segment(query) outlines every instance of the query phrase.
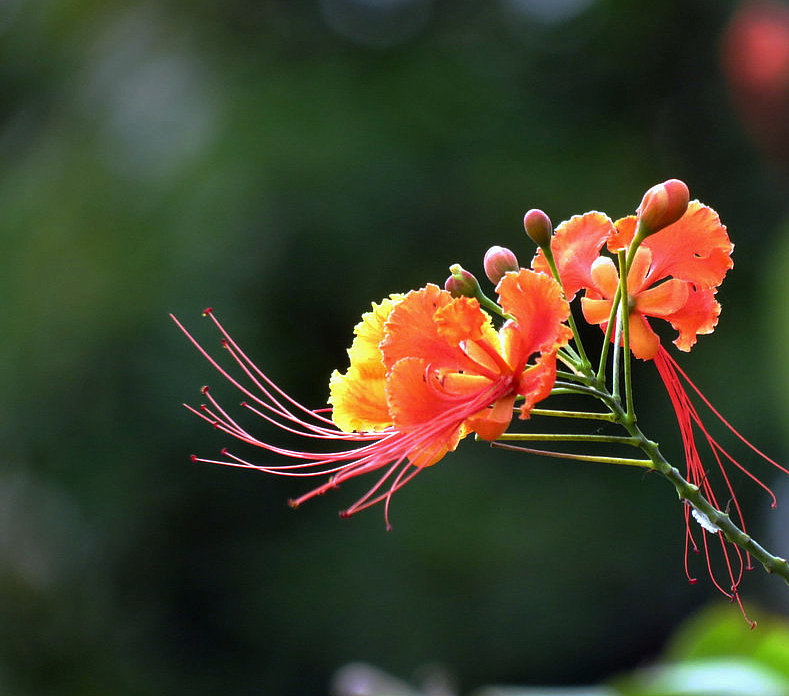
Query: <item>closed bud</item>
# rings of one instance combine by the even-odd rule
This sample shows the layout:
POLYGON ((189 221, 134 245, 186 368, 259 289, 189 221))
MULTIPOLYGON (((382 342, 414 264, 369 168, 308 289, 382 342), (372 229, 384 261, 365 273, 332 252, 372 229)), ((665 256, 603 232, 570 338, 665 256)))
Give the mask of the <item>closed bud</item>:
POLYGON ((546 213, 538 209, 531 209, 524 215, 524 227, 527 234, 538 247, 545 247, 549 246, 553 229, 552 222, 546 213))
POLYGON ((511 250, 501 246, 493 246, 485 253, 483 264, 486 275, 495 286, 499 281, 508 271, 519 271, 519 265, 516 256, 511 250))
POLYGON ((449 269, 452 275, 446 281, 444 287, 453 297, 476 297, 481 292, 479 284, 475 276, 471 273, 462 268, 459 264, 454 264, 449 269))
POLYGON ((649 189, 645 194, 637 211, 638 215, 638 226, 639 234, 643 237, 650 235, 672 224, 681 218, 686 211, 689 203, 689 190, 685 183, 677 179, 670 179, 649 189))

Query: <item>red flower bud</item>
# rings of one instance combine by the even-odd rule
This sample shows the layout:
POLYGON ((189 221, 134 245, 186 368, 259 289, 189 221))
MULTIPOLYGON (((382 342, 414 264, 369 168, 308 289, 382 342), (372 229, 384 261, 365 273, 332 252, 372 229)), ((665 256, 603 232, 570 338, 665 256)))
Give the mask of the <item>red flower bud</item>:
POLYGON ((524 215, 524 227, 527 234, 539 247, 545 247, 549 245, 553 228, 552 223, 548 215, 541 210, 537 209, 531 209, 524 215))
POLYGON ((639 227, 642 236, 650 235, 672 224, 681 218, 686 211, 689 203, 689 190, 685 183, 676 179, 670 179, 649 189, 645 194, 637 211, 639 218, 639 227))
POLYGON ((495 286, 499 281, 508 271, 519 271, 519 265, 515 254, 509 249, 499 246, 493 246, 485 253, 483 264, 486 275, 495 286))
POLYGON ((449 292, 454 297, 476 297, 480 291, 480 286, 475 276, 471 273, 462 268, 459 264, 455 264, 449 268, 452 274, 445 282, 444 289, 449 292))

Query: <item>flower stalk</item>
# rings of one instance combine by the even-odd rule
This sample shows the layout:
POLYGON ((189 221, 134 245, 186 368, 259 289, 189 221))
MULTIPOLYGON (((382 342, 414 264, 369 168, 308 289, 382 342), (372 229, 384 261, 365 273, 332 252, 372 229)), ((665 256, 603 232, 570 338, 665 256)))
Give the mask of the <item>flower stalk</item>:
POLYGON ((546 213, 534 208, 524 216, 524 229, 539 248, 529 269, 520 267, 513 251, 499 246, 490 247, 482 264, 499 300, 486 297, 473 273, 454 263, 443 290, 433 284, 374 303, 355 328, 346 372, 334 371, 329 382, 329 408, 309 409, 282 390, 243 352, 209 309, 205 313, 217 327, 236 373, 225 368, 173 317, 177 325, 220 375, 243 395, 242 408, 282 431, 322 445, 305 451, 273 445, 249 431, 204 388, 205 404, 187 409, 227 435, 290 463, 254 463, 223 448, 221 459, 192 459, 293 477, 328 476, 327 481, 290 502, 294 507, 357 476, 376 474, 370 490, 339 514, 345 517, 382 502, 388 529, 391 496, 420 472, 440 461, 471 433, 498 449, 553 458, 655 470, 672 484, 685 507, 685 571, 689 581, 688 551, 704 549, 707 569, 713 584, 745 613, 738 589, 752 558, 789 583, 789 562, 765 549, 749 535, 727 466, 733 467, 776 499, 771 490, 714 439, 689 395, 687 387, 726 428, 759 457, 789 476, 789 470, 757 449, 726 421, 667 352, 649 321, 664 320, 679 333, 674 342, 679 350, 690 351, 699 336, 714 331, 721 308, 714 295, 732 264, 733 245, 715 210, 690 199, 685 183, 671 179, 648 190, 635 214, 613 221, 598 211, 575 216, 554 229, 546 213), (685 457, 686 473, 673 466, 638 426, 632 372, 635 359, 655 365, 676 415, 685 457), (511 430, 514 417, 524 420, 534 417, 603 423, 596 433, 511 430), (579 295, 583 319, 604 331, 599 363, 592 367, 570 305, 579 295), (532 448, 531 443, 624 447, 641 453, 636 457, 532 448), (587 411, 536 406, 550 398, 568 395, 592 399, 599 405, 587 411), (723 571, 714 568, 709 555, 719 544, 723 571), (722 481, 723 491, 713 489, 710 472, 722 481), (697 440, 710 450, 705 464, 697 440), (716 496, 729 501, 723 510, 716 496))

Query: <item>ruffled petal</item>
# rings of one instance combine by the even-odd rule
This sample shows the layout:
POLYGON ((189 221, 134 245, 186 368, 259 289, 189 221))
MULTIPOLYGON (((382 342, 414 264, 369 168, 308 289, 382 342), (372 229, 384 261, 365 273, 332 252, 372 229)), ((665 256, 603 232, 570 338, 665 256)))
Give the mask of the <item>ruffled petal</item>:
POLYGON ((385 392, 385 379, 382 366, 379 375, 364 372, 352 365, 344 375, 335 370, 330 379, 330 393, 329 402, 332 406, 332 419, 339 429, 345 432, 381 430, 392 425, 392 419, 389 413, 385 392))
POLYGON ((621 218, 614 222, 614 230, 609 237, 607 241, 607 248, 613 253, 617 253, 618 251, 627 249, 634 235, 636 227, 637 217, 633 215, 621 218))
POLYGON ((708 334, 712 332, 717 324, 721 308, 715 297, 716 289, 695 290, 691 288, 687 300, 681 308, 674 313, 664 317, 680 334, 674 343, 680 350, 689 351, 696 342, 698 334, 708 334))
POLYGON ((679 311, 688 300, 691 285, 685 281, 671 279, 646 290, 636 296, 635 310, 645 315, 664 318, 679 311))
POLYGON ((469 362, 455 343, 450 343, 439 333, 435 318, 437 311, 455 302, 450 294, 434 285, 430 284, 424 288, 410 292, 394 307, 385 324, 385 336, 380 345, 386 370, 390 370, 395 363, 406 357, 421 357, 435 366, 459 367, 469 362))
POLYGON ((488 316, 481 310, 478 300, 474 298, 460 297, 436 310, 433 317, 438 335, 447 343, 456 344, 464 340, 480 340, 483 335, 483 327, 485 323, 490 321, 488 316))
POLYGON ((691 201, 683 218, 647 238, 641 245, 652 250, 653 261, 649 276, 649 282, 653 283, 668 276, 692 282, 697 288, 709 288, 719 286, 728 270, 734 266, 731 257, 733 247, 725 227, 721 224, 718 214, 712 209, 696 201, 691 201))
POLYGON ((678 221, 646 239, 644 243, 653 253, 653 266, 650 276, 652 282, 668 276, 692 282, 697 288, 709 288, 719 286, 728 270, 734 266, 730 256, 733 248, 725 227, 714 210, 696 201, 692 201, 683 217, 678 221))
POLYGON ((549 396, 556 379, 556 349, 542 354, 533 366, 524 371, 520 378, 518 389, 518 394, 525 397, 520 409, 519 418, 528 420, 531 410, 535 404, 549 396))
POLYGON ((394 294, 388 298, 384 298, 380 304, 372 303, 372 311, 364 313, 361 320, 354 328, 354 339, 351 347, 348 351, 351 364, 361 369, 370 370, 380 369, 383 374, 383 357, 379 345, 384 337, 384 326, 395 305, 403 299, 403 295, 394 294))
POLYGON ((563 346, 568 342, 573 334, 565 324, 570 312, 569 305, 562 295, 562 289, 551 277, 526 269, 520 271, 507 273, 496 287, 502 309, 513 317, 517 325, 520 339, 517 343, 517 349, 520 354, 506 356, 509 363, 516 371, 521 370, 530 356, 537 352, 542 352, 563 346))
MULTIPOLYGON (((583 215, 573 217, 558 226, 551 241, 551 248, 563 285, 566 298, 571 301, 579 290, 592 284, 590 272, 592 263, 599 255, 600 250, 605 242, 615 231, 612 221, 601 212, 590 212, 583 215)), ((551 272, 542 250, 538 250, 531 267, 536 271, 551 276, 551 272)))
POLYGON ((434 319, 438 334, 448 345, 459 348, 473 364, 465 367, 494 376, 507 367, 500 356, 501 348, 498 334, 493 326, 490 316, 481 309, 477 300, 473 298, 460 297, 436 311, 434 319))
POLYGON ((385 396, 385 367, 379 345, 384 336, 384 326, 395 305, 402 299, 403 295, 392 295, 378 304, 372 303, 372 311, 362 314, 362 319, 354 328, 355 337, 349 350, 350 366, 345 375, 336 370, 331 376, 329 402, 332 406, 332 417, 336 425, 345 432, 379 430, 392 425, 385 396))

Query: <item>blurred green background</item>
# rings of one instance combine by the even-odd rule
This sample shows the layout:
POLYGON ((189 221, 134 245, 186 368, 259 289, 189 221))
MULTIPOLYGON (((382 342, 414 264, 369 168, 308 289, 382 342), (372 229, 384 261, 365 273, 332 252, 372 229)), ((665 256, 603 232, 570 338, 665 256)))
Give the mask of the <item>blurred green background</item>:
MULTIPOLYGON (((789 260, 786 218, 789 189, 789 33, 786 6, 706 0, 258 0, 160 0, 134 3, 87 0, 7 0, 0 4, 0 229, 4 307, 0 398, 0 692, 10 694, 325 694, 336 669, 349 662, 364 661, 408 680, 436 664, 459 694, 490 684, 567 685, 607 681, 657 659, 682 620, 706 603, 723 604, 745 631, 746 625, 707 580, 702 558, 691 559, 700 583, 691 587, 684 578, 682 509, 668 483, 637 472, 518 456, 469 442, 396 495, 388 534, 379 508, 342 521, 337 515, 366 485, 356 481, 293 512, 284 503, 311 484, 190 462, 190 453, 212 458, 228 441, 183 409, 207 382, 232 405, 236 399, 167 318, 172 311, 210 347, 219 341, 200 311, 210 304, 236 338, 279 384, 307 404, 324 405, 330 371, 346 366, 352 327, 372 300, 444 279, 454 261, 478 273, 489 245, 509 245, 526 265, 534 252, 520 225, 524 210, 540 206, 556 221, 595 208, 617 217, 633 212, 646 188, 669 177, 683 178, 694 196, 718 210, 736 245, 735 266, 718 294, 724 308, 719 327, 680 362, 746 436, 779 459, 788 456, 786 282, 789 260)), ((753 533, 777 554, 789 555, 789 483, 758 469, 783 497, 778 509, 741 475, 733 478, 753 533)), ((637 365, 637 402, 644 428, 676 462, 682 450, 667 399, 651 365, 637 365)), ((751 614, 762 623, 789 613, 789 589, 757 569, 741 586, 751 614)))

